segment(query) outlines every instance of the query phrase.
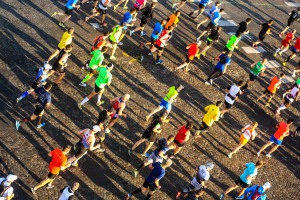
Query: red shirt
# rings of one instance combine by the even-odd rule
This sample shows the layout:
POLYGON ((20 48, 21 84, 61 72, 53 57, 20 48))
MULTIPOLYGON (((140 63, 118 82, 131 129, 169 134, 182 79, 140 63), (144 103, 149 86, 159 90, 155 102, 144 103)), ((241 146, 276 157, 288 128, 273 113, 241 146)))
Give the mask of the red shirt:
POLYGON ((286 34, 286 36, 285 40, 290 43, 290 42, 294 37, 293 33, 291 32, 290 32, 286 34))
POLYGON ((271 81, 271 82, 268 88, 267 89, 273 94, 275 94, 277 89, 275 86, 276 84, 280 82, 280 80, 276 75, 271 81))
POLYGON ((289 131, 289 128, 287 123, 285 122, 281 122, 280 121, 279 126, 276 132, 275 131, 274 137, 278 140, 283 140, 283 134, 289 131))
POLYGON ((177 142, 178 141, 180 143, 184 143, 186 138, 186 134, 189 130, 188 128, 187 130, 184 124, 179 130, 175 138, 177 142))
POLYGON ((189 50, 188 51, 188 55, 191 56, 195 56, 197 53, 199 49, 197 44, 196 43, 192 43, 190 46, 189 50))
POLYGON ((52 159, 49 165, 49 171, 53 174, 58 174, 60 170, 61 165, 62 166, 65 166, 67 162, 67 157, 63 154, 62 150, 58 149, 56 149, 51 152, 52 159))
POLYGON ((296 42, 294 46, 297 50, 300 50, 300 38, 298 38, 297 37, 296 42))

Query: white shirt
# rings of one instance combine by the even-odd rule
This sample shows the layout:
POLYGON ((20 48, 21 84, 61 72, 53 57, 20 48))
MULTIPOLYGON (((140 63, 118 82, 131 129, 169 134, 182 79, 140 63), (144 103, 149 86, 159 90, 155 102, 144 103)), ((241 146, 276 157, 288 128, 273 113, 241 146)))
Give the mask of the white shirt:
MULTIPOLYGON (((0 197, 0 200, 6 200, 6 197, 11 196, 13 193, 13 187, 11 187, 5 191, 2 197, 0 197)), ((0 184, 6 179, 4 178, 0 178, 0 184)), ((8 183, 6 181, 4 184, 5 188, 6 187, 11 185, 6 184, 8 183)))
MULTIPOLYGON (((105 4, 106 0, 101 0, 102 4, 100 3, 98 4, 100 5, 98 5, 100 9, 105 10, 106 10, 109 8, 107 7, 102 6, 105 4)), ((110 0, 109 1, 110 3, 110 0)))
POLYGON ((60 200, 68 200, 70 197, 74 195, 74 193, 70 188, 70 186, 67 186, 63 191, 59 199, 60 200))
POLYGON ((293 87, 290 93, 295 99, 297 93, 299 90, 299 88, 295 86, 296 87, 293 87))
POLYGON ((244 132, 243 133, 244 137, 248 140, 250 140, 252 135, 255 135, 256 137, 256 132, 254 129, 252 132, 247 128, 251 126, 249 125, 248 125, 244 128, 246 128, 244 132))
MULTIPOLYGON (((232 85, 230 88, 229 92, 227 93, 229 94, 233 97, 236 97, 239 92, 240 92, 240 88, 236 85, 232 85)), ((230 104, 232 104, 236 101, 234 100, 232 100, 227 94, 225 97, 225 101, 230 104)))
POLYGON ((202 179, 206 181, 209 180, 210 175, 208 171, 207 170, 205 165, 201 165, 199 168, 198 172, 198 176, 202 179))

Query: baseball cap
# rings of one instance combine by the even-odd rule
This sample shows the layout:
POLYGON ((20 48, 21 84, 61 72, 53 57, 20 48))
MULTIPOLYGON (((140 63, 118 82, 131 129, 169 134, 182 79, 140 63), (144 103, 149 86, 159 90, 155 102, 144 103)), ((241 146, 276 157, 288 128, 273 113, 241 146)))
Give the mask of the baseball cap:
POLYGON ((52 69, 52 66, 46 62, 44 62, 44 67, 43 65, 44 69, 52 69))
POLYGON ((17 180, 18 177, 16 175, 10 174, 6 177, 6 179, 9 183, 10 182, 17 180))
POLYGON ((98 125, 94 125, 93 127, 93 131, 99 132, 100 131, 101 131, 100 127, 98 125))

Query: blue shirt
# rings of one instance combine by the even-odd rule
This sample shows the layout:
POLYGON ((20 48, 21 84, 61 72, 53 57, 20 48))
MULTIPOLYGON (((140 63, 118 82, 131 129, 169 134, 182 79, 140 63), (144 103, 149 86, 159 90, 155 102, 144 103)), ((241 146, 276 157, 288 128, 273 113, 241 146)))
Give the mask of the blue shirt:
MULTIPOLYGON (((121 20, 120 25, 124 24, 122 23, 129 24, 132 22, 132 16, 130 12, 126 12, 123 17, 122 22, 121 20)), ((122 27, 125 29, 128 27, 126 26, 122 27)))
POLYGON ((72 5, 77 3, 78 0, 68 0, 67 4, 66 5, 67 8, 69 9, 73 9, 73 6, 72 5))
POLYGON ((211 1, 209 0, 202 0, 198 3, 201 4, 204 6, 205 6, 211 1))
MULTIPOLYGON (((253 185, 255 186, 252 186, 246 189, 244 193, 244 195, 247 196, 247 199, 248 200, 252 200, 252 198, 256 192, 258 186, 257 185, 253 185), (248 193, 249 193, 251 194, 249 194, 248 193), (248 197, 247 195, 248 194, 248 195, 248 197)), ((263 193, 265 192, 263 188, 264 187, 259 186, 258 190, 258 194, 264 194, 256 199, 259 200, 265 200, 267 199, 267 195, 263 193)))
POLYGON ((251 163, 246 163, 246 168, 243 173, 240 177, 240 178, 244 183, 251 184, 251 181, 253 180, 247 180, 247 176, 251 176, 253 177, 257 175, 257 171, 256 167, 254 163, 250 162, 251 163))
POLYGON ((156 22, 158 23, 155 23, 153 31, 151 35, 152 38, 156 40, 160 37, 159 36, 163 29, 163 26, 159 23, 161 22, 156 22))
POLYGON ((215 12, 219 11, 218 7, 215 5, 210 9, 209 13, 210 15, 214 13, 215 12))
POLYGON ((219 11, 216 11, 216 13, 215 11, 211 17, 211 22, 216 26, 218 26, 218 23, 221 17, 221 15, 219 11))
POLYGON ((42 108, 44 108, 47 103, 51 103, 51 94, 44 89, 44 87, 40 87, 36 89, 35 88, 35 92, 38 96, 38 98, 36 100, 36 106, 42 108))
POLYGON ((225 66, 229 64, 231 62, 231 58, 225 55, 226 54, 221 54, 219 57, 220 61, 224 56, 225 60, 225 64, 224 62, 223 64, 219 61, 215 67, 217 70, 218 68, 218 70, 223 72, 225 68, 225 66))
POLYGON ((155 163, 153 163, 152 166, 154 167, 146 179, 146 180, 149 184, 153 184, 157 178, 159 180, 162 179, 165 175, 165 169, 162 168, 161 163, 157 162, 155 163))

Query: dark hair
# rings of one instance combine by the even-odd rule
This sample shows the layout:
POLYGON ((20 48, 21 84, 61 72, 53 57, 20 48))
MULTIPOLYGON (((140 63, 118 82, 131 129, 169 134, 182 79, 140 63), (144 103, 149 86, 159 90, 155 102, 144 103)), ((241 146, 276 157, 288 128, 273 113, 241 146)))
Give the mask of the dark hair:
POLYGON ((239 81, 238 82, 238 86, 242 86, 244 82, 241 80, 239 81))
POLYGON ((280 78, 281 78, 286 74, 282 73, 280 74, 280 78))
POLYGON ((108 50, 108 47, 104 46, 101 48, 102 53, 103 52, 104 52, 108 50))
POLYGON ((224 8, 222 8, 221 7, 220 12, 224 12, 224 8))
POLYGON ((169 135, 167 139, 168 140, 172 139, 173 137, 174 139, 174 135, 169 135))
POLYGON ((107 36, 111 33, 109 31, 105 31, 104 34, 104 36, 107 36))
POLYGON ((186 129, 190 129, 188 130, 192 129, 193 125, 193 122, 189 121, 188 121, 186 125, 186 129))
POLYGON ((216 3, 215 1, 215 5, 219 5, 220 3, 218 0, 216 3))
POLYGON ((257 167, 261 166, 265 163, 262 161, 257 161, 256 164, 257 167))
POLYGON ((110 109, 109 107, 107 111, 109 112, 113 112, 114 110, 113 106, 110 107, 110 109))
POLYGON ((218 31, 222 30, 222 27, 221 26, 217 26, 216 30, 218 31))
POLYGON ((137 9, 136 8, 132 8, 131 10, 130 8, 130 13, 135 12, 133 11, 137 11, 137 9))
POLYGON ((156 2, 152 2, 151 5, 152 9, 155 5, 156 6, 157 3, 156 2))
POLYGON ((247 22, 251 22, 253 20, 251 18, 247 18, 246 21, 247 22))
POLYGON ((44 87, 45 90, 50 90, 52 87, 52 83, 47 82, 44 87))
POLYGON ((72 29, 73 31, 74 29, 74 27, 72 27, 68 29, 68 33, 70 33, 72 29))
POLYGON ((289 118, 287 121, 288 124, 292 124, 294 121, 294 119, 289 118))
POLYGON ((298 7, 297 11, 300 11, 300 7, 298 7))
POLYGON ((73 46, 71 44, 67 44, 69 45, 66 45, 65 49, 68 50, 72 50, 73 46))
POLYGON ((69 145, 67 145, 67 146, 63 148, 64 153, 66 151, 67 151, 71 150, 71 146, 69 145))
POLYGON ((234 35, 239 38, 240 36, 241 38, 242 33, 240 32, 237 33, 239 34, 234 35))
POLYGON ((218 107, 222 105, 222 101, 217 101, 216 106, 218 106, 218 107))
POLYGON ((269 22, 269 24, 274 22, 274 20, 269 20, 268 24, 269 22))
POLYGON ((172 25, 168 27, 168 30, 173 30, 174 28, 174 26, 172 25))

